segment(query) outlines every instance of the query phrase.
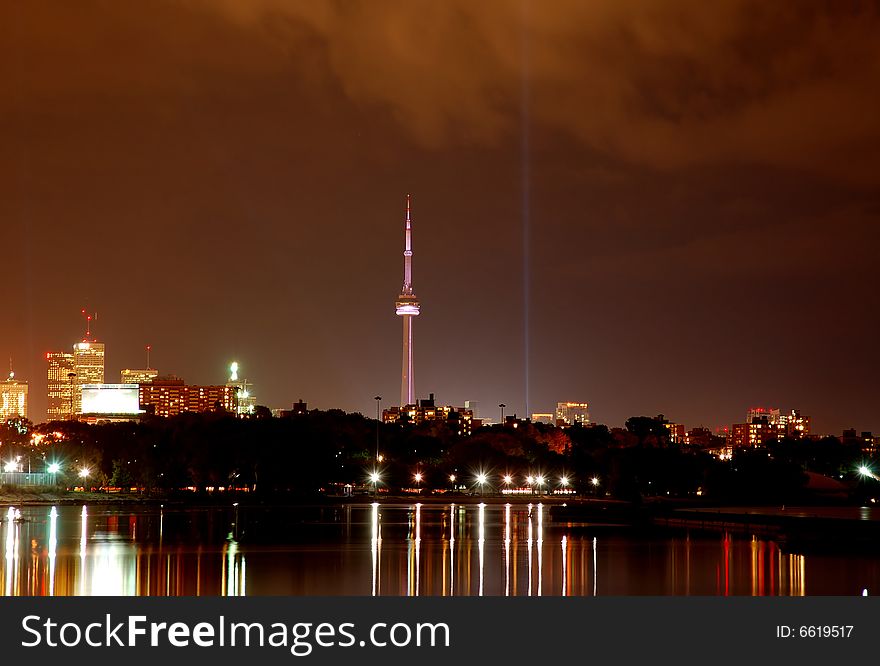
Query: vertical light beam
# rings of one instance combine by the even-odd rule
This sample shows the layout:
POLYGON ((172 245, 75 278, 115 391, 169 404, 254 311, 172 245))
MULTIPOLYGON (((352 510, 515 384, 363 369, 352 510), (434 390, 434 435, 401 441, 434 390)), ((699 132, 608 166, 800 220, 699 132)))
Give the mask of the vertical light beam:
POLYGON ((523 342, 524 395, 526 417, 530 416, 530 242, 530 157, 529 62, 529 33, 528 0, 522 0, 521 67, 521 190, 522 250, 523 342))

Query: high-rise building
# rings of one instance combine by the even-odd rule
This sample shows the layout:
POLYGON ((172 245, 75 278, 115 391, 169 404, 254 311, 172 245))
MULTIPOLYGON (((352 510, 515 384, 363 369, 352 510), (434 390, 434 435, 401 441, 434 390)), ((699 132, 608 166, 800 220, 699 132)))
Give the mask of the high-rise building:
POLYGON ((164 417, 176 416, 184 412, 200 412, 221 411, 237 413, 237 388, 230 386, 187 386, 181 378, 171 376, 165 377, 159 376, 150 383, 139 385, 139 408, 148 414, 164 417))
POLYGON ((46 356, 48 365, 47 378, 47 417, 48 421, 70 419, 75 412, 75 403, 74 396, 76 385, 76 374, 73 354, 64 352, 49 352, 46 356))
POLYGON ((404 273, 403 288, 395 303, 396 314, 403 318, 403 344, 400 407, 415 405, 413 350, 413 317, 418 316, 420 312, 420 304, 414 292, 412 281, 411 207, 411 198, 408 194, 406 198, 405 228, 404 273))
POLYGON ((76 375, 75 382, 77 387, 74 391, 74 414, 82 413, 82 386, 86 384, 104 384, 105 356, 105 344, 85 339, 74 345, 74 371, 76 375))
POLYGON ((796 439, 809 437, 811 433, 811 417, 802 415, 800 410, 794 409, 787 415, 785 424, 787 435, 796 439))
POLYGON ((803 415, 796 409, 784 412, 778 408, 769 408, 757 407, 748 410, 745 425, 761 425, 761 428, 751 428, 751 432, 761 431, 762 438, 749 437, 750 445, 755 445, 755 441, 765 440, 769 437, 781 437, 785 436, 796 439, 805 438, 811 434, 811 417, 803 415))
POLYGON ((765 417, 754 418, 752 422, 743 424, 733 424, 731 432, 731 448, 756 447, 764 446, 769 442, 775 440, 784 435, 784 429, 777 423, 771 422, 769 418, 765 417))
POLYGON ((26 381, 16 380, 14 371, 10 370, 9 377, 5 380, 0 382, 0 420, 4 421, 11 418, 27 418, 28 414, 28 384, 26 381))
POLYGON ((122 369, 120 376, 120 384, 140 384, 151 383, 158 375, 158 370, 149 368, 145 369, 122 369))
POLYGON ((556 421, 553 413, 531 413, 531 421, 534 423, 542 423, 551 425, 555 425, 556 421))
POLYGON ((48 403, 47 416, 49 420, 60 420, 70 418, 82 412, 82 386, 86 384, 104 384, 104 372, 105 344, 86 338, 73 345, 73 353, 59 352, 47 352, 48 371, 47 376, 48 383, 47 390, 48 403))
POLYGON ((557 402, 556 413, 557 424, 562 425, 568 425, 577 424, 586 425, 590 422, 589 418, 588 403, 574 402, 557 402))

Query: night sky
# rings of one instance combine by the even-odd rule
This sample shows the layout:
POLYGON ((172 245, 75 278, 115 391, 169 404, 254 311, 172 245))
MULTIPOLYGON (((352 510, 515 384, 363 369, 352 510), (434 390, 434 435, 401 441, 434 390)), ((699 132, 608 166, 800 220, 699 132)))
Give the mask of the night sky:
POLYGON ((497 418, 499 401, 512 412, 550 411, 558 400, 589 401, 594 420, 618 426, 630 415, 663 413, 673 421, 715 427, 741 421, 751 405, 799 408, 814 418, 814 431, 839 433, 844 427, 880 431, 878 248, 880 212, 880 8, 873 2, 625 1, 389 1, 188 0, 147 2, 30 0, 0 5, 0 220, 3 249, 1 357, 14 356, 17 375, 31 381, 31 417, 45 415, 45 351, 68 349, 83 334, 81 308, 99 313, 94 332, 107 346, 107 381, 115 382, 122 367, 142 367, 144 344, 153 345, 153 366, 194 383, 223 383, 229 361, 238 360, 262 404, 282 408, 301 398, 314 407, 375 413, 375 394, 395 405, 399 394, 401 326, 393 305, 401 286, 404 194, 413 193, 414 284, 423 309, 415 323, 416 391, 450 404, 478 400, 483 415, 497 418))

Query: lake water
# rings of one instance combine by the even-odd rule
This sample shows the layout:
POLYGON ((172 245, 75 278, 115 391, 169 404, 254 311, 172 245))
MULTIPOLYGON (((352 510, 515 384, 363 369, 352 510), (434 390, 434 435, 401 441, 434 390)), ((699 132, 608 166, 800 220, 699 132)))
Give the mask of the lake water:
POLYGON ((386 504, 354 503, 345 505, 280 507, 269 510, 243 507, 173 509, 122 505, 34 507, 21 508, 21 520, 9 520, 3 508, 0 595, 535 595, 856 595, 880 590, 880 558, 863 555, 803 555, 784 553, 774 541, 717 534, 650 532, 619 526, 556 524, 550 520, 547 506, 518 504, 386 504))

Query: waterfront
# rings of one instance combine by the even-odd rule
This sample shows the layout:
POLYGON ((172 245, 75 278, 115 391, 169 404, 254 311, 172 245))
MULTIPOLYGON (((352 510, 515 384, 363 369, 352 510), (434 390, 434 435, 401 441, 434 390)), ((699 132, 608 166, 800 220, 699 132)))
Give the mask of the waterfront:
POLYGON ((530 596, 569 595, 856 595, 880 588, 880 560, 867 554, 803 554, 783 552, 775 540, 679 530, 638 530, 628 526, 553 522, 547 505, 365 503, 267 508, 224 507, 178 508, 117 505, 22 507, 19 521, 5 511, 2 532, 4 555, 0 561, 0 593, 7 595, 379 595, 530 596))

